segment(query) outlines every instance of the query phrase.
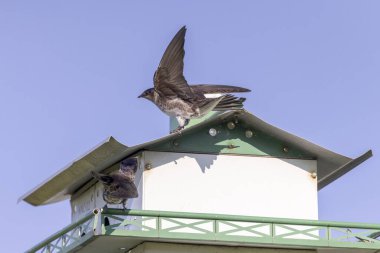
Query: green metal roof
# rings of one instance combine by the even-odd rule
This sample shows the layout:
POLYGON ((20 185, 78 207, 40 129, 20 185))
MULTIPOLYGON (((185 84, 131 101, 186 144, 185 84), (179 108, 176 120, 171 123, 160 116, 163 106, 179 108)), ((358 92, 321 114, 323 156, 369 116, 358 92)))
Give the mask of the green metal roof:
POLYGON ((380 231, 380 224, 352 223, 294 219, 212 214, 141 210, 95 209, 92 213, 63 229, 27 251, 43 253, 48 252, 79 252, 83 253, 110 252, 118 253, 122 248, 124 253, 146 241, 215 245, 275 248, 300 249, 313 249, 319 252, 354 253, 375 253, 380 251, 380 241, 372 236, 380 231))
MULTIPOLYGON (((274 139, 278 142, 290 147, 298 152, 289 152, 289 154, 284 154, 284 157, 302 158, 304 155, 310 159, 317 159, 318 173, 318 188, 320 189, 337 179, 373 155, 371 150, 354 159, 335 153, 271 125, 263 121, 257 117, 244 110, 238 111, 230 111, 215 115, 197 124, 190 126, 183 130, 181 135, 173 134, 145 143, 130 147, 123 145, 114 138, 110 137, 99 145, 86 154, 58 172, 54 175, 29 192, 19 198, 35 206, 48 204, 60 201, 68 198, 82 186, 92 179, 90 171, 101 171, 114 165, 123 159, 136 153, 143 150, 148 150, 177 152, 211 153, 206 150, 202 150, 197 143, 193 141, 192 145, 189 144, 189 139, 210 127, 217 127, 231 120, 238 123, 242 128, 251 130, 265 134, 265 138, 274 139), (180 142, 183 140, 185 144, 181 146, 171 145, 175 142, 180 142)), ((236 149, 235 154, 255 155, 254 151, 241 152, 242 149, 236 149)), ((226 148, 217 152, 221 153, 233 153, 226 148)), ((237 136, 237 141, 241 141, 237 136)))

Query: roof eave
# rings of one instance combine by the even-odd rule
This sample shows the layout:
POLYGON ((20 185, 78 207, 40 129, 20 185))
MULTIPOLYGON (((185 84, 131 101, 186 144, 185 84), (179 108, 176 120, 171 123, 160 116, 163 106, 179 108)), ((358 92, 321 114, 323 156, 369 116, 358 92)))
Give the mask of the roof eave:
POLYGON ((32 205, 36 206, 54 203, 69 198, 73 190, 90 179, 91 179, 90 172, 92 170, 98 171, 115 163, 116 163, 122 150, 129 148, 119 142, 111 136, 105 140, 76 160, 56 173, 28 192, 19 198, 18 201, 23 200, 32 205), (73 178, 80 179, 73 183, 73 178), (104 159, 106 156, 108 159, 104 159), (85 175, 88 175, 88 179, 85 175))
POLYGON ((318 190, 320 190, 326 186, 344 175, 368 159, 373 156, 372 150, 368 150, 368 151, 358 157, 343 165, 329 174, 318 180, 318 190))

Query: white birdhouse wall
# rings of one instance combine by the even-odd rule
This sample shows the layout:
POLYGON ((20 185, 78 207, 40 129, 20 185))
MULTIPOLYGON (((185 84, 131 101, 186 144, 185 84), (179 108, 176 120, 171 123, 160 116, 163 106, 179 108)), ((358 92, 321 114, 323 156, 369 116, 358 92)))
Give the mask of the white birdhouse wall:
MULTIPOLYGON (((136 183, 140 197, 127 200, 127 208, 134 209, 193 212, 213 213, 306 219, 318 219, 317 178, 313 177, 317 169, 317 160, 294 159, 257 156, 224 155, 143 151, 139 159, 139 168, 136 174, 136 183)), ((102 186, 99 182, 85 191, 71 199, 72 215, 72 222, 76 221, 94 209, 103 207, 105 203, 102 197, 102 186)), ((122 205, 108 205, 114 208, 122 208, 122 205)))
POLYGON ((312 177, 312 173, 317 171, 317 160, 285 159, 270 157, 260 157, 229 155, 218 155, 183 153, 156 152, 146 151, 141 156, 146 169, 143 173, 143 194, 140 194, 143 209, 152 210, 216 213, 292 218, 309 219, 318 219, 317 183, 317 179, 312 177))

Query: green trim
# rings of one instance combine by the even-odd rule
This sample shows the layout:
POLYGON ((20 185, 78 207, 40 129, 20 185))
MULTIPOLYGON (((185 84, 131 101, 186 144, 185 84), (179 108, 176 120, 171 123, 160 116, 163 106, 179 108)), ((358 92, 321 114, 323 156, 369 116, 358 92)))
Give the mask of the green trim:
POLYGON ((380 249, 380 241, 370 237, 372 233, 380 231, 380 224, 353 223, 295 219, 260 217, 227 215, 221 214, 192 213, 160 211, 139 210, 102 209, 98 210, 50 237, 26 252, 49 252, 48 248, 54 247, 55 252, 70 252, 76 248, 84 245, 88 240, 93 239, 97 235, 110 236, 122 236, 141 239, 143 241, 150 240, 175 242, 177 240, 181 242, 225 245, 229 243, 279 248, 302 248, 306 249, 335 248, 380 249), (80 236, 77 232, 78 227, 84 227, 86 234, 80 236), (62 243, 63 237, 71 237, 71 243, 58 244, 62 243), (111 225, 105 226, 104 221, 106 216, 111 225), (100 231, 95 235, 93 231, 100 231))
POLYGON ((146 148, 151 151, 172 152, 200 153, 213 154, 237 154, 261 156, 268 156, 286 158, 315 159, 315 157, 311 154, 301 150, 272 136, 237 121, 229 120, 231 121, 221 122, 217 124, 207 124, 198 129, 196 132, 186 133, 172 140, 164 141, 146 148), (213 127, 217 132, 216 136, 211 136, 208 131, 213 127), (227 126, 228 122, 235 124, 235 128, 230 130, 227 126), (253 136, 249 138, 245 135, 247 130, 252 131, 253 136))

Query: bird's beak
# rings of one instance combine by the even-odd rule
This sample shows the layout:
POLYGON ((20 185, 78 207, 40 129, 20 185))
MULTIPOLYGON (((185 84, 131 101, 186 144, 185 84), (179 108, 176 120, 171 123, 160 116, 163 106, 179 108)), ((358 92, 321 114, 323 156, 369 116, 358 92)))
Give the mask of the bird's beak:
POLYGON ((141 98, 142 96, 143 95, 140 95, 136 98, 141 98))

